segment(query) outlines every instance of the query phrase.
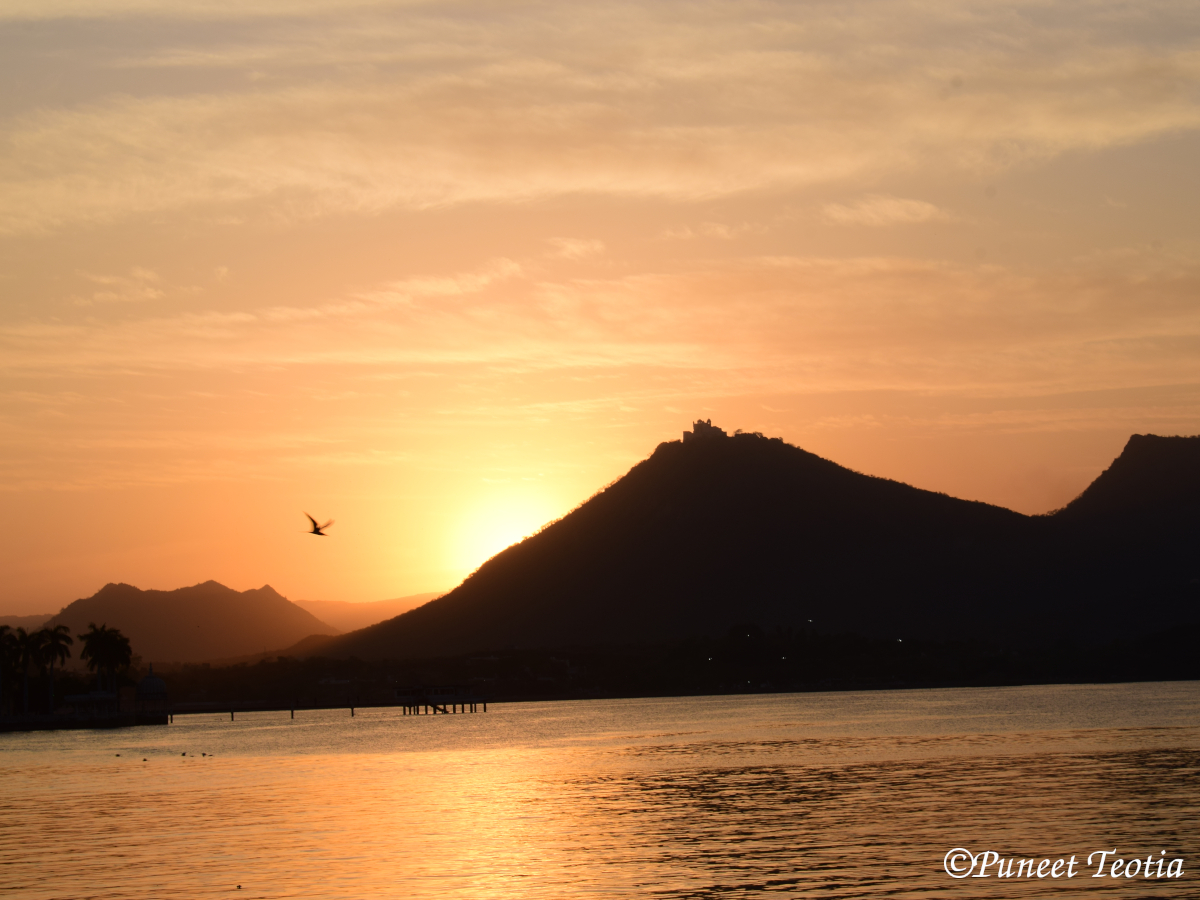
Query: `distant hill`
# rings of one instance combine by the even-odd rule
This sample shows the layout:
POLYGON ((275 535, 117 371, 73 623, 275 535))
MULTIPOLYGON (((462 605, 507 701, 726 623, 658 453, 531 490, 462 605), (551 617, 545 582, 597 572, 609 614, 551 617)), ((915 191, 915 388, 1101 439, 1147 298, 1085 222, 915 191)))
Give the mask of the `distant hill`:
POLYGON ((148 662, 198 662, 238 657, 293 644, 310 635, 337 633, 335 629, 281 596, 270 586, 239 592, 211 580, 201 584, 170 591, 142 590, 127 584, 109 584, 90 597, 74 601, 52 618, 48 624, 66 624, 75 635, 86 630, 90 621, 119 629, 130 639, 133 652, 148 662))
POLYGON ((446 592, 429 592, 394 599, 370 602, 324 601, 298 600, 292 602, 343 632, 358 630, 394 617, 441 596, 446 592))
POLYGON ((45 622, 52 618, 53 613, 45 613, 34 615, 0 615, 0 626, 6 625, 13 629, 20 627, 28 631, 40 629, 45 622))
POLYGON ((649 643, 723 633, 740 624, 854 633, 891 639, 976 637, 1017 644, 1105 640, 1161 630, 1166 625, 1200 621, 1200 526, 1194 486, 1200 467, 1200 439, 1135 436, 1112 467, 1067 508, 1049 516, 1029 516, 854 472, 771 437, 726 433, 701 421, 682 441, 666 442, 624 477, 557 522, 492 558, 453 592, 394 619, 326 642, 321 655, 370 659, 448 656, 487 650, 649 643), (1141 540, 1148 523, 1163 523, 1171 540, 1141 540))

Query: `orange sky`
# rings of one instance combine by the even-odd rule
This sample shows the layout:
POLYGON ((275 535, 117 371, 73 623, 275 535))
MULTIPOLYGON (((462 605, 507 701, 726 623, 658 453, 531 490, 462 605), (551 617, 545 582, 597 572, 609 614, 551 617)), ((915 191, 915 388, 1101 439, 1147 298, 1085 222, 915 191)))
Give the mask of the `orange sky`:
POLYGON ((1132 432, 1200 433, 1200 27, 1192 3, 503 3, 6 0, 0 17, 0 477, 10 528, 0 552, 0 613, 49 612, 112 581, 165 589, 214 578, 240 590, 269 583, 293 599, 373 600, 452 587, 490 554, 572 508, 698 418, 782 438, 860 471, 1035 513, 1065 504, 1108 464, 1132 432), (338 520, 326 540, 305 536, 303 511, 338 520))

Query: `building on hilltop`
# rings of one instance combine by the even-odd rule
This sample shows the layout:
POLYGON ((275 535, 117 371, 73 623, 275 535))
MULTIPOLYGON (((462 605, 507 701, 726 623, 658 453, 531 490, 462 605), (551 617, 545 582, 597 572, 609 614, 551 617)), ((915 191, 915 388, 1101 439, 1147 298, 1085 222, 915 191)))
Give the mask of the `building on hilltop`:
POLYGON ((721 438, 728 437, 727 433, 718 427, 712 425, 711 418, 707 420, 696 420, 693 426, 693 431, 683 431, 683 442, 687 442, 700 439, 721 438))

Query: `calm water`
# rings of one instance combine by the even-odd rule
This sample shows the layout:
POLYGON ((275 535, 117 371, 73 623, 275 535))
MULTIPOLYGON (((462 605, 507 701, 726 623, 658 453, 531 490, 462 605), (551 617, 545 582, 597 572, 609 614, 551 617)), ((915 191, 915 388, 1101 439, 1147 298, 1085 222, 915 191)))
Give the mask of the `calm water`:
POLYGON ((0 894, 6 898, 266 898, 879 897, 1200 897, 1200 683, 1163 684, 973 689, 492 705, 488 714, 406 718, 390 710, 286 713, 178 717, 170 727, 0 736, 0 894), (1120 857, 1184 857, 1181 879, 1092 878, 1093 865, 1070 879, 952 879, 942 870, 945 853, 955 847, 1044 859, 1117 849, 1120 857))

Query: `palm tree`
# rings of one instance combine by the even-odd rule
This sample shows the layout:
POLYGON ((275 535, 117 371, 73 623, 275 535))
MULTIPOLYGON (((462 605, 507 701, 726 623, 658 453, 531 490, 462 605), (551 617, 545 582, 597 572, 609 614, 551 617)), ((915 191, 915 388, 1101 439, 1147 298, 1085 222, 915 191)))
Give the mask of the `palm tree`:
POLYGON ((54 669, 56 662, 61 664, 72 655, 68 648, 75 643, 66 624, 59 624, 52 627, 46 627, 41 630, 42 640, 42 661, 49 666, 48 703, 48 712, 53 713, 54 709, 54 669))
POLYGON ((89 630, 79 636, 84 645, 79 658, 87 661, 89 670, 96 671, 100 680, 100 687, 104 687, 104 674, 108 675, 112 690, 116 690, 116 672, 127 667, 132 662, 132 654, 129 640, 117 629, 111 629, 105 624, 98 627, 93 623, 89 623, 89 630))
POLYGON ((22 710, 24 715, 28 715, 28 685, 29 671, 31 667, 41 667, 42 661, 42 655, 43 637, 41 632, 27 633, 24 628, 18 627, 15 632, 18 648, 18 663, 22 676, 22 710))

